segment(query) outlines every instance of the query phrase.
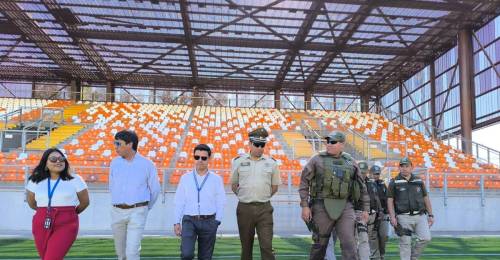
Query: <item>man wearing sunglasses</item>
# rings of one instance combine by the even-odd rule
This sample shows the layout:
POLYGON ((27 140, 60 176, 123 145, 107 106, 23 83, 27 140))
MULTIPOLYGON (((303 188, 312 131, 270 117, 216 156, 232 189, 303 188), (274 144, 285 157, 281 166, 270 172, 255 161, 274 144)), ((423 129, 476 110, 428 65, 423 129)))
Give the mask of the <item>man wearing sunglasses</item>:
POLYGON ((271 197, 277 192, 280 181, 280 176, 277 163, 274 159, 263 155, 264 149, 267 141, 268 133, 264 128, 258 128, 249 133, 249 145, 250 153, 241 156, 234 159, 232 163, 232 173, 231 180, 233 192, 237 195, 239 201, 236 212, 239 232, 242 249, 241 256, 242 260, 252 260, 252 249, 256 229, 258 236, 261 254, 261 258, 267 260, 274 260, 275 258, 272 247, 273 229, 273 208, 270 202, 271 197))
POLYGON ((111 196, 111 201, 113 206, 111 212, 113 237, 114 235, 115 249, 119 260, 135 260, 140 259, 140 252, 142 236, 146 222, 148 212, 154 205, 160 192, 160 185, 156 168, 152 161, 144 157, 137 152, 138 141, 138 137, 135 132, 128 130, 124 130, 116 133, 114 142, 116 153, 120 156, 113 159, 110 164, 109 185, 111 196))
POLYGON ((312 157, 303 169, 299 189, 302 211, 302 219, 307 223, 314 225, 313 232, 313 243, 310 253, 310 260, 324 260, 329 238, 334 230, 341 243, 342 259, 352 259, 359 260, 355 236, 355 217, 353 204, 360 202, 362 212, 361 219, 365 224, 368 219, 368 212, 370 208, 370 201, 363 178, 360 173, 359 168, 349 154, 343 152, 345 140, 345 134, 339 131, 333 131, 325 138, 327 142, 326 150, 312 157))
POLYGON ((205 144, 199 144, 194 148, 193 157, 195 161, 195 168, 182 176, 176 191, 174 202, 175 206, 174 217, 174 231, 176 235, 181 237, 181 260, 190 260, 194 258, 195 244, 198 240, 198 259, 208 260, 212 258, 216 237, 217 228, 221 223, 225 201, 225 192, 222 178, 207 168, 211 158, 211 148, 205 144))

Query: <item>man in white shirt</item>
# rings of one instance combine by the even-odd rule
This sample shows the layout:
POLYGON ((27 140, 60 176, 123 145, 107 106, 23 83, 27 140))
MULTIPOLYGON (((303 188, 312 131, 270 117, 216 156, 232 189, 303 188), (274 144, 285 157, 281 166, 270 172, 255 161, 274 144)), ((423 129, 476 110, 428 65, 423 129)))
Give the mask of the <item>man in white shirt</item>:
POLYGON ((160 184, 158 179, 157 170, 153 162, 137 153, 138 137, 135 132, 128 130, 124 130, 116 133, 114 143, 116 151, 119 156, 113 159, 110 165, 109 186, 112 204, 113 205, 111 214, 112 220, 112 227, 115 245, 115 250, 119 260, 133 260, 140 259, 140 252, 142 236, 144 229, 148 212, 154 205, 160 192, 160 184))
POLYGON ((198 259, 207 260, 212 259, 217 229, 220 224, 222 219, 225 200, 225 192, 222 178, 208 169, 208 165, 211 158, 211 148, 204 144, 200 144, 195 147, 194 151, 195 169, 187 173, 182 176, 176 191, 174 202, 175 206, 174 227, 174 231, 176 235, 181 237, 181 259, 186 260, 190 260, 194 258, 195 244, 198 239, 198 259))

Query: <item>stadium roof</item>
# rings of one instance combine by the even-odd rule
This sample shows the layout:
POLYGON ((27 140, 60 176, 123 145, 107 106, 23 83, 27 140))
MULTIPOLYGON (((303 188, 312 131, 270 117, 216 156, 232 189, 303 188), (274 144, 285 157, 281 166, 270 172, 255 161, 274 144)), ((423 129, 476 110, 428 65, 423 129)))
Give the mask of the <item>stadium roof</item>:
POLYGON ((500 13, 500 0, 437 1, 407 0, 336 0, 314 1, 278 0, 273 1, 255 0, 182 0, 175 1, 155 0, 9 0, 0 2, 0 78, 48 81, 79 79, 92 82, 113 82, 117 85, 137 85, 179 88, 194 87, 234 90, 245 89, 268 91, 279 89, 290 92, 309 90, 321 93, 330 92, 356 94, 364 93, 377 94, 383 93, 397 82, 410 76, 455 44, 459 29, 467 27, 478 28, 500 13))

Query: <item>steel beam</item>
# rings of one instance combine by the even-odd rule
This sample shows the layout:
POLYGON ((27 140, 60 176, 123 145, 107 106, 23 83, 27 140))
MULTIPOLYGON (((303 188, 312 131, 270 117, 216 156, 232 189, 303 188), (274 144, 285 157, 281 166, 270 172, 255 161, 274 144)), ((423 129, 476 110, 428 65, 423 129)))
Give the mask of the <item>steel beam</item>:
POLYGON ((15 26, 17 30, 21 31, 25 37, 36 44, 49 58, 69 75, 74 78, 79 78, 93 80, 98 78, 94 73, 83 68, 70 56, 64 52, 62 48, 57 44, 53 42, 51 37, 42 29, 39 26, 30 16, 13 1, 0 1, 0 10, 15 26))
POLYGON ((460 98, 461 130, 461 134, 465 140, 462 140, 462 150, 468 154, 472 154, 472 130, 474 119, 473 105, 475 102, 473 72, 474 67, 473 64, 472 29, 460 29, 458 36, 458 55, 460 82, 460 98))

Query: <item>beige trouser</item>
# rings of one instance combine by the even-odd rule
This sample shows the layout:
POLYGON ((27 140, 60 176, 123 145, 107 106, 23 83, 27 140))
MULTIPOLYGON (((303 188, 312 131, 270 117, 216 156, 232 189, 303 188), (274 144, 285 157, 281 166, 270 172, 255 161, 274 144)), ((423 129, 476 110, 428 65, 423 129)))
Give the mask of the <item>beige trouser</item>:
POLYGON ((371 255, 369 240, 370 232, 370 228, 373 230, 374 223, 376 218, 376 214, 370 214, 366 225, 361 222, 361 211, 356 211, 356 228, 357 246, 359 258, 361 260, 369 260, 371 255))
POLYGON ((400 223, 402 227, 408 229, 412 231, 412 235, 416 235, 416 243, 412 246, 412 236, 400 236, 400 256, 401 260, 415 260, 419 258, 425 247, 431 239, 430 229, 428 223, 426 214, 418 215, 404 215, 400 214, 402 215, 397 215, 397 219, 398 223, 400 223))
POLYGON ((385 255, 385 245, 387 241, 388 237, 388 229, 389 223, 387 220, 388 215, 384 214, 384 216, 380 217, 382 221, 376 220, 380 222, 370 226, 369 225, 368 229, 370 249, 370 259, 377 260, 383 260, 385 255), (378 227, 378 229, 375 228, 378 227))
POLYGON ((112 207, 111 213, 113 237, 114 237, 115 250, 119 260, 139 260, 140 258, 141 241, 148 213, 148 207, 146 206, 128 209, 123 209, 112 207))

